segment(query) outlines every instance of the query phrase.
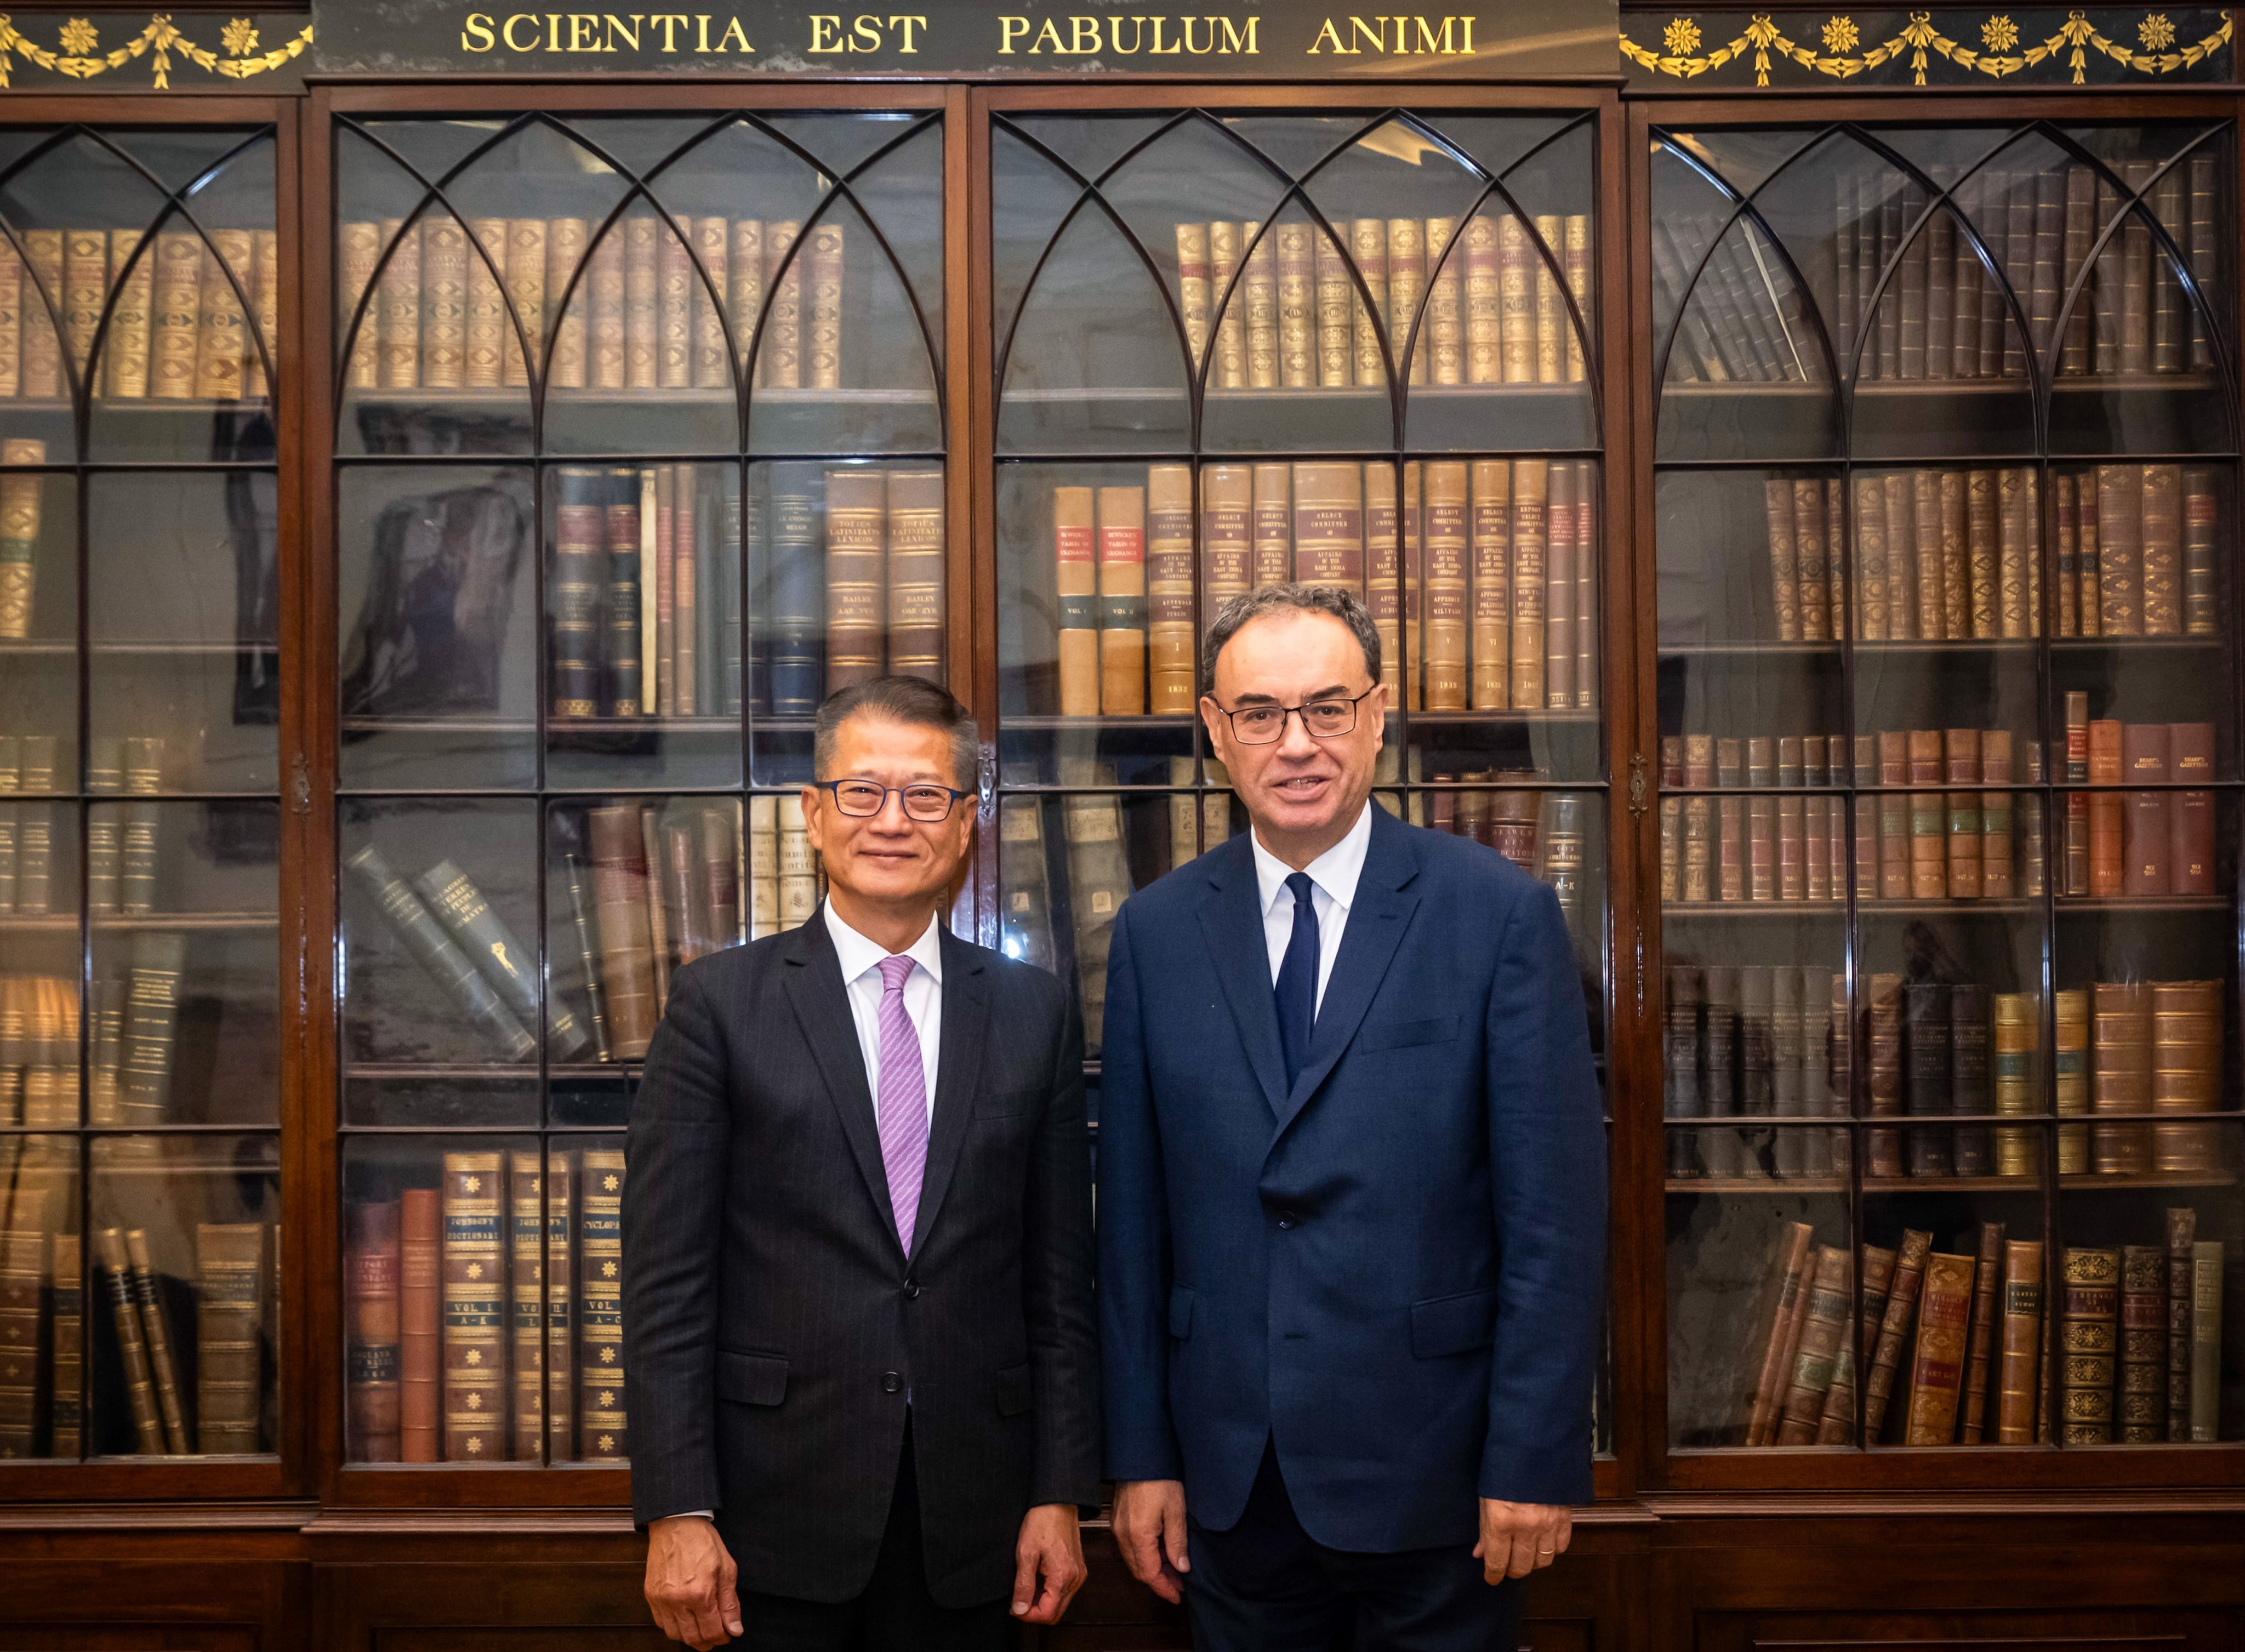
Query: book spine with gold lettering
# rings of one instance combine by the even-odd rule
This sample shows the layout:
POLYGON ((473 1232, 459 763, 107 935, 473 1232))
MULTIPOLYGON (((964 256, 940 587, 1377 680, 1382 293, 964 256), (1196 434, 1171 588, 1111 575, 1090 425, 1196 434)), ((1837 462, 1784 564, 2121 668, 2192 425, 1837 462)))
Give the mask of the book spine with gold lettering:
MULTIPOLYGON (((358 220, 342 223, 338 240, 339 318, 347 323, 364 301, 382 247, 382 229, 378 222, 358 220)), ((345 386, 358 390, 379 386, 379 317, 377 303, 369 303, 358 320, 344 368, 345 386)), ((151 305, 157 335, 162 331, 165 234, 159 234, 153 252, 143 256, 143 262, 151 264, 155 285, 151 305)), ((147 393, 162 394, 154 377, 147 393)))
POLYGON ((547 1430, 545 1405, 547 1389, 544 1362, 546 1344, 544 1211, 539 1154, 512 1151, 505 1156, 507 1197, 506 1231, 509 1265, 508 1339, 512 1353, 512 1380, 509 1409, 509 1455, 516 1461, 541 1461, 547 1430))
POLYGON ((161 1284, 156 1273, 145 1229, 127 1229, 124 1236, 135 1303, 141 1324, 168 1452, 188 1453, 195 1448, 188 1425, 180 1378, 161 1284))
POLYGON ((1592 461, 1577 461, 1575 496, 1574 664, 1574 708, 1593 709, 1597 703, 1601 620, 1597 586, 1599 560, 1598 498, 1599 467, 1592 461))
MULTIPOLYGON (((253 232, 252 265, 248 281, 253 312, 243 340, 242 395, 248 399, 266 399, 271 393, 267 365, 268 357, 277 363, 280 305, 280 254, 277 231, 259 230, 253 232)), ((112 245, 131 232, 113 233, 112 245)))
POLYGON ((574 1154, 566 1151, 548 1151, 545 1175, 545 1251, 541 1263, 546 1282, 544 1375, 546 1379, 544 1406, 549 1460, 568 1460, 575 1456, 576 1316, 571 1240, 574 1219, 574 1154))
MULTIPOLYGON (((1532 709, 1546 705, 1546 669, 1548 511, 1550 464, 1546 460, 1523 458, 1514 462, 1512 482, 1510 704, 1516 708, 1532 709)), ((1509 315, 1506 337, 1511 336, 1509 315)))
POLYGON ((207 1454, 252 1454, 261 1450, 267 1271, 265 1225, 254 1222, 196 1224, 196 1449, 207 1454))
MULTIPOLYGON (((32 399, 57 399, 65 394, 63 364, 64 338, 57 322, 64 308, 64 232, 55 229, 27 229, 22 234, 26 274, 23 292, 22 379, 24 396, 32 399)), ((193 278, 199 281, 200 240, 193 232, 178 232, 193 278)), ((191 396, 193 373, 193 300, 187 304, 187 388, 179 394, 191 396)))
POLYGON ((1538 214, 1533 220, 1535 234, 1542 247, 1530 240, 1523 247, 1534 274, 1536 328, 1536 381, 1543 383, 1561 383, 1565 376, 1566 340, 1573 330, 1558 282, 1544 249, 1555 258, 1563 255, 1563 220, 1559 215, 1538 214))
POLYGON ((424 225, 422 278, 424 303, 421 386, 431 389, 458 389, 465 384, 466 342, 468 266, 471 258, 465 227, 447 213, 432 213, 424 225))
POLYGON ((1991 640, 2000 636, 2000 552, 1997 475, 1994 471, 1975 470, 1966 474, 1966 545, 1972 638, 1991 640))
POLYGON ((505 1457, 505 1411, 507 1397, 506 1261, 501 1237, 502 1154, 492 1152, 450 1152, 443 1154, 442 1303, 443 1439, 444 1461, 454 1462, 498 1461, 505 1457))
POLYGON ((593 1461, 621 1461, 627 1456, 627 1420, 622 1335, 621 1213, 626 1160, 622 1150, 587 1148, 582 1151, 579 1206, 580 1458, 593 1461))
POLYGON ((1773 613, 1777 640, 1788 642, 1802 640, 1798 554, 1793 501, 1794 483, 1780 478, 1765 481, 1765 499, 1773 613))
POLYGON ((878 469, 853 467, 826 471, 826 683, 829 693, 863 683, 882 674, 885 662, 886 474, 878 469))
POLYGON ((1146 639, 1150 682, 1150 711, 1156 714, 1190 714, 1194 708, 1193 520, 1192 476, 1190 465, 1153 464, 1147 474, 1144 571, 1146 601, 1146 639))
POLYGON ((1972 1256, 1935 1252, 1927 1256, 1918 1307, 1916 1344, 1909 1376, 1904 1445, 1938 1446, 1951 1444, 1956 1437, 1961 1393, 1967 1358, 1968 1328, 1977 1263, 1972 1256))
POLYGON ((44 477, 17 468, 45 463, 46 443, 40 438, 10 437, 0 443, 0 640, 18 640, 29 639, 36 600, 44 477))
POLYGON ((1430 383, 1431 343, 1422 310, 1427 295, 1428 268, 1424 221, 1414 218, 1394 218, 1387 221, 1387 328, 1390 356, 1394 360, 1399 376, 1417 385, 1430 383))
POLYGON ((533 366, 542 370, 546 334, 547 226, 543 219, 524 218, 508 220, 505 267, 505 293, 520 328, 508 327, 504 336, 503 385, 528 386, 533 366))
MULTIPOLYGON (((1569 214, 1564 220, 1564 266, 1569 287, 1587 325, 1591 311, 1591 274, 1589 214, 1569 214)), ((1566 329, 1565 378, 1570 382, 1580 382, 1585 379, 1586 368, 1581 332, 1570 322, 1566 329)))
POLYGON ((2142 633, 2147 636, 2182 635, 2181 571, 2183 521, 2182 471, 2178 464, 2150 464, 2140 467, 2141 598, 2142 633))
POLYGON ((1179 222, 1174 227, 1177 263, 1178 307, 1193 371, 1197 373, 1209 347, 1211 308, 1210 227, 1206 223, 1179 222))
POLYGON ((1466 382, 1476 384, 1502 383, 1504 379, 1503 355, 1505 314, 1497 218, 1478 213, 1465 225, 1462 265, 1465 315, 1464 335, 1466 382))
POLYGON ((1543 346, 1536 314, 1536 258, 1529 244, 1528 230, 1517 216, 1507 213, 1496 220, 1502 381, 1507 383, 1536 383, 1538 379, 1539 354, 1543 346))
POLYGON ((1365 592, 1366 519, 1362 469, 1358 464, 1304 463, 1293 466, 1293 579, 1306 583, 1337 586, 1362 599, 1365 592))
POLYGON ((2001 1322, 1994 1439, 1998 1445, 2033 1444, 2038 1397, 2045 1294, 2043 1242, 2007 1239, 2004 1242, 2004 1263, 2000 1304, 2001 1322))
POLYGON ((1059 707, 1061 715, 1095 716, 1100 709, 1100 632, 1094 488, 1059 485, 1053 492, 1059 707))
MULTIPOLYGON (((478 217, 469 220, 468 231, 473 243, 466 250, 466 281, 463 349, 463 386, 469 389, 494 389, 501 385, 512 326, 505 300, 507 223, 504 218, 478 217)), ((617 231, 603 242, 602 253, 618 261, 614 267, 621 272, 621 231, 617 231)), ((595 256, 595 274, 600 270, 600 254, 595 256)))
MULTIPOLYGON (((757 346, 756 331, 763 311, 765 269, 764 236, 763 221, 754 219, 736 219, 730 224, 727 295, 735 350, 744 357, 757 346)), ((762 383, 762 350, 755 361, 748 361, 743 374, 751 384, 762 383)))
MULTIPOLYGON (((1794 545, 1797 588, 1799 639, 1807 641, 1829 640, 1837 634, 1839 584, 1833 578, 1833 565, 1840 548, 1828 538, 1825 500, 1826 483, 1819 478, 1797 478, 1791 483, 1791 537, 1794 545)), ((1773 518, 1773 545, 1779 531, 1773 518)))
MULTIPOLYGON (((573 289, 571 285, 586 257, 588 231, 586 220, 564 215, 546 221, 545 232, 545 267, 542 278, 546 312, 552 316, 552 339, 546 378, 553 388, 580 389, 587 387, 588 378, 590 288, 587 279, 579 279, 573 289), (562 307, 564 293, 569 295, 566 308, 562 307)), ((433 295, 431 313, 433 325, 433 295)))
POLYGON ((641 213, 624 220, 625 383, 631 389, 652 389, 659 387, 661 353, 660 238, 662 233, 659 219, 641 213))
POLYGON ((1377 461, 1364 465, 1363 477, 1366 582, 1363 595, 1380 643, 1380 681, 1387 687, 1390 706, 1400 706, 1403 700, 1401 636, 1400 513, 1396 469, 1391 463, 1377 461))
POLYGON ((1510 462, 1501 459, 1473 461, 1470 467, 1471 491, 1468 577, 1469 587, 1469 701, 1472 710, 1504 709, 1510 706, 1511 586, 1512 509, 1510 462))
POLYGON ((691 233, 695 269, 691 284, 693 353, 691 383, 697 389, 725 389, 732 383, 725 335, 729 301, 729 224, 722 216, 701 216, 691 220, 691 233))
POLYGON ((1356 353, 1354 313, 1359 307, 1346 251, 1336 239, 1337 233, 1320 225, 1308 227, 1314 277, 1316 347, 1316 383, 1321 388, 1346 387, 1353 382, 1356 353))
POLYGON ((1279 229, 1250 220, 1241 227, 1246 267, 1241 281, 1245 322, 1246 385, 1251 388, 1275 388, 1284 383, 1282 304, 1278 274, 1279 229))
POLYGON ((1400 339, 1388 326, 1388 254, 1385 219, 1354 219, 1348 227, 1351 256, 1371 303, 1351 283, 1350 310, 1352 318, 1353 381, 1360 386, 1384 386, 1388 379, 1385 361, 1400 351, 1400 339), (1382 333, 1387 334, 1384 353, 1382 333))
POLYGON ((946 680, 945 586, 946 541, 944 473, 939 468, 891 471, 888 477, 887 619, 887 671, 896 674, 916 675, 940 684, 946 680))
POLYGON ((1108 716, 1143 714, 1147 708, 1146 490, 1143 487, 1109 486, 1097 489, 1097 565, 1099 611, 1100 712, 1108 716))
POLYGON ((841 349, 843 289, 845 240, 844 226, 830 216, 813 230, 805 256, 809 296, 806 343, 806 384, 812 389, 838 389, 842 383, 841 349))
MULTIPOLYGON (((658 389, 685 389, 691 385, 694 349, 692 301, 695 282, 689 240, 690 227, 684 220, 656 219, 657 310, 656 382, 658 389)), ((811 251, 816 255, 816 238, 811 251)))
POLYGON ((2166 1247, 2156 1244, 2128 1244, 2122 1248, 2119 1379, 2116 1408, 2116 1439, 2124 1444, 2153 1444, 2167 1439, 2167 1293, 2166 1247))
POLYGON ((1428 711, 1465 710, 1468 701, 1468 572, 1470 551, 1469 466, 1465 461, 1428 462, 1423 473, 1424 640, 1422 703, 1428 711))
POLYGON ((378 288, 380 387, 385 389, 411 389, 418 386, 421 338, 421 295, 423 275, 423 225, 417 220, 409 227, 400 220, 384 219, 381 226, 383 240, 390 249, 381 274, 378 288))
POLYGON ((1230 600, 1246 594, 1254 587, 1253 496, 1255 469, 1245 464, 1219 464, 1205 466, 1201 474, 1200 575, 1204 615, 1210 621, 1230 600))
POLYGON ((1252 561, 1251 585, 1255 588, 1290 581, 1293 577, 1293 526, 1291 467, 1284 463, 1263 463, 1253 466, 1251 534, 1252 561))
POLYGON ((1465 277, 1464 248, 1455 246, 1459 220, 1448 217, 1430 217, 1424 220, 1424 257, 1428 277, 1426 315, 1421 325, 1422 342, 1420 353, 1428 364, 1428 381, 1437 385, 1458 385, 1466 382, 1466 355, 1464 296, 1465 277))
POLYGON ((1224 306, 1212 322, 1216 362, 1207 382, 1212 389, 1233 389, 1245 388, 1247 382, 1247 299, 1238 275, 1242 241, 1239 224, 1218 220, 1208 225, 1210 285, 1212 304, 1224 306))
POLYGON ((1312 226, 1302 221, 1287 220, 1270 229, 1265 245, 1275 242, 1273 274, 1277 304, 1278 383, 1287 388, 1311 388, 1320 383, 1320 357, 1317 256, 1312 245, 1312 226))
POLYGON ((133 1274, 124 1231, 115 1227, 96 1230, 95 1242, 117 1337, 119 1357, 138 1451, 144 1455, 161 1455, 166 1451, 165 1425, 159 1410, 154 1376, 135 1293, 133 1274))
MULTIPOLYGON (((195 395, 199 313, 201 298, 202 242, 193 232, 166 231, 158 235, 150 394, 160 399, 190 399, 195 395)), ((34 355, 41 312, 27 301, 24 360, 25 396, 59 394, 59 377, 52 378, 53 388, 43 391, 37 384, 51 375, 34 355)), ((370 312, 364 325, 373 332, 378 318, 370 312)), ((384 276, 385 293, 376 302, 385 302, 388 277, 384 276)), ((417 282, 417 247, 413 252, 417 282)))
POLYGON ((1855 570, 1855 620, 1859 639, 1869 641, 1887 640, 1890 633, 1889 545, 1884 479, 1877 475, 1857 475, 1854 479, 1855 570))
POLYGON ((2121 1253, 2119 1249, 2068 1246, 2063 1256, 2063 1299, 2058 1330, 2059 1444, 2064 1445, 2107 1444, 2113 1440, 2114 1386, 2117 1367, 2121 1253))
MULTIPOLYGON (((92 363, 95 336, 108 290, 110 267, 109 235, 101 229, 72 229, 64 232, 64 267, 61 296, 66 345, 83 382, 92 363)), ((246 275, 248 267, 246 260, 241 267, 246 275)))
POLYGON ((248 328, 248 312, 242 288, 254 274, 254 237, 248 230, 219 228, 210 231, 210 243, 204 247, 197 342, 196 395, 207 400, 232 401, 241 398, 243 350, 248 328))
MULTIPOLYGON (((24 264, 14 242, 0 236, 0 398, 13 399, 21 393, 26 300, 31 298, 24 264)), ((149 291, 153 291, 154 248, 152 243, 135 266, 136 270, 144 268, 148 272, 149 291)), ((142 368, 145 394, 146 350, 146 315, 149 303, 147 291, 139 300, 143 315, 142 368)), ((123 232, 138 240, 138 232, 123 232)), ((120 308, 129 300, 120 295, 120 308)))
POLYGON ((802 258, 790 256, 802 229, 798 220, 783 220, 768 224, 765 234, 766 281, 770 289, 761 364, 762 383, 771 389, 795 389, 803 386, 804 270, 802 258))
POLYGON ((1880 478, 1883 496, 1886 538, 1886 606, 1888 640, 1915 640, 1919 613, 1916 593, 1916 508, 1909 471, 1890 471, 1880 478))
POLYGON ((1815 1442, 1829 1391, 1835 1380, 1841 1341, 1850 1334, 1854 1306, 1852 1257, 1844 1247, 1818 1246, 1806 1287, 1809 1294, 1791 1365, 1782 1375, 1783 1396, 1773 1443, 1789 1446, 1815 1442))

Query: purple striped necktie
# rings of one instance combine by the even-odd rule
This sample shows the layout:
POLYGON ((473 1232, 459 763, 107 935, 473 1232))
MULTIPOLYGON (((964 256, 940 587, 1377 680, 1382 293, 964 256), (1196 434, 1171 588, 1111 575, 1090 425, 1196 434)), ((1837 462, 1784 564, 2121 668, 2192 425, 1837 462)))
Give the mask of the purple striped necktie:
POLYGON ((926 1082, 919 1039, 903 1002, 903 986, 916 965, 909 956, 890 956, 881 960, 882 993, 878 1017, 879 1087, 877 1100, 878 1127, 898 1235, 906 1256, 911 1255, 926 1157, 928 1134, 926 1082))

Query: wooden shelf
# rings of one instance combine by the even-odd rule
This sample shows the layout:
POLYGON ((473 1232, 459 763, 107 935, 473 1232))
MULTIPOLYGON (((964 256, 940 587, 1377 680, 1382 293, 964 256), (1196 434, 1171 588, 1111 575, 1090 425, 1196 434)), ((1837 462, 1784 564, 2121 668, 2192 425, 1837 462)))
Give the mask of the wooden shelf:
MULTIPOLYGON (((1705 1194, 1726 1196, 1776 1193, 1847 1194, 1849 1184, 1846 1176, 1778 1177, 1709 1177, 1666 1179, 1665 1190, 1671 1195, 1705 1194)), ((2236 1172, 2216 1170, 2202 1172, 2159 1173, 2133 1175, 2068 1175, 2058 1177, 2061 1190, 2073 1193, 2226 1188, 2238 1185, 2236 1172)), ((1864 1177, 1862 1186, 1866 1194, 1893 1195, 1913 1193, 2008 1193, 2039 1196, 2043 1178, 2038 1175, 2014 1177, 1988 1176, 1864 1177)))

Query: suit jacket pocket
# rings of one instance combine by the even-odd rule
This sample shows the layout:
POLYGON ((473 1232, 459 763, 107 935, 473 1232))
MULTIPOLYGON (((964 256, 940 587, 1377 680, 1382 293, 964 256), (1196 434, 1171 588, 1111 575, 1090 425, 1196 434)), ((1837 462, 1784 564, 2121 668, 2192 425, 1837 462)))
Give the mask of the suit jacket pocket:
POLYGON ((1041 1088, 1029 1088, 994 1094, 983 1094, 976 1096, 973 1115, 978 1119, 994 1119, 1014 1116, 1031 1110, 1044 1098, 1046 1092, 1041 1088))
POLYGON ((785 1357, 774 1355, 719 1350, 716 1356, 716 1391, 719 1399, 753 1405, 773 1406, 782 1404, 788 1383, 789 1362, 785 1357))
POLYGON ((1357 1049, 1366 1052, 1400 1048, 1440 1042, 1457 1037, 1460 1019, 1455 1015, 1408 1021, 1389 1021, 1363 1028, 1356 1041, 1357 1049))
POLYGON ((995 1401, 997 1411, 1001 1417, 1011 1418, 1026 1414, 1033 1409, 1033 1393, 1029 1364, 1023 1363, 998 1370, 995 1376, 995 1401))
POLYGON ((1422 1300, 1411 1306, 1411 1334, 1414 1356, 1428 1360, 1487 1347, 1493 1340, 1497 1297, 1492 1288, 1422 1300))
POLYGON ((1196 1298, 1195 1293, 1190 1288, 1173 1284, 1169 1302, 1169 1333, 1172 1338, 1184 1339, 1190 1337, 1196 1298))

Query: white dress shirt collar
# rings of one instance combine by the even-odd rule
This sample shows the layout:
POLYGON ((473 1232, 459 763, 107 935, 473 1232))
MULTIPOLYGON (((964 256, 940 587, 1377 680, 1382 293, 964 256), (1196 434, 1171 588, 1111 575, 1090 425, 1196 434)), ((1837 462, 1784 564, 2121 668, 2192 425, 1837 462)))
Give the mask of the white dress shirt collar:
MULTIPOLYGON (((846 986, 878 967, 883 959, 892 954, 841 920, 831 901, 823 904, 824 920, 839 958, 842 978, 846 986)), ((943 980, 938 916, 932 913, 926 929, 905 952, 939 985, 943 980)))
MULTIPOLYGON (((1352 905, 1367 854, 1372 827, 1372 804, 1368 799, 1356 822, 1342 839, 1304 869, 1316 889, 1325 894, 1335 906, 1345 911, 1352 905)), ((1260 895, 1260 910, 1268 917, 1280 901, 1292 901, 1285 882, 1293 870, 1266 849, 1251 828, 1250 836, 1260 895)))

